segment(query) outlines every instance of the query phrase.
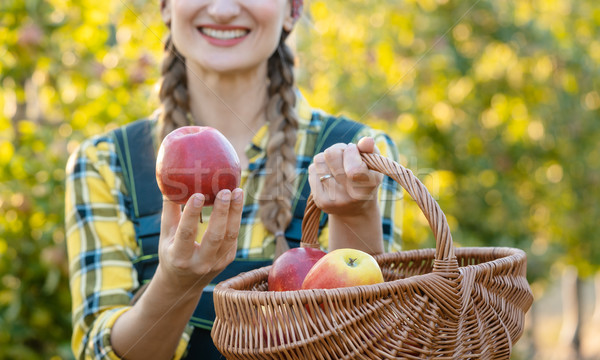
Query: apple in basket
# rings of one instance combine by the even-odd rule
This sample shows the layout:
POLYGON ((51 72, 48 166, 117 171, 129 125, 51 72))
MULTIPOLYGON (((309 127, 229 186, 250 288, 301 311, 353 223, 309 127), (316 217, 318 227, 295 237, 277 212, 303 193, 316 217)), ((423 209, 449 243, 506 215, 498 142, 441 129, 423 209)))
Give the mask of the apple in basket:
POLYGON ((302 289, 328 289, 382 283, 384 281, 381 269, 374 257, 367 253, 357 249, 344 248, 334 250, 328 253, 315 263, 306 276, 302 285, 302 289))
POLYGON ((160 190, 165 197, 174 202, 184 205, 194 193, 202 193, 205 197, 205 206, 213 205, 217 193, 223 189, 233 190, 239 186, 241 177, 241 166, 236 151, 224 135, 214 128, 203 126, 184 126, 174 130, 163 139, 157 156, 156 169, 156 178, 160 190))
POLYGON ((314 264, 327 253, 319 249, 298 247, 290 249, 285 252, 276 259, 269 271, 268 278, 268 291, 281 291, 300 290, 305 277, 314 264))

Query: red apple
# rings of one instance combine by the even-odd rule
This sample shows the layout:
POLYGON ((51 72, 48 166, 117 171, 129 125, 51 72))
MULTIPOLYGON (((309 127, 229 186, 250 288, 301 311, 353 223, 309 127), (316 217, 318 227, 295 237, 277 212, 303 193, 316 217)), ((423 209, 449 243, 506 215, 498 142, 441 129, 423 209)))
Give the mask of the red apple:
POLYGON ((285 252, 276 259, 270 269, 268 277, 268 291, 281 291, 300 290, 305 277, 313 265, 327 253, 318 249, 312 248, 305 248, 300 247, 290 249, 285 252))
POLYGON ((156 176, 159 188, 163 195, 170 200, 180 204, 185 204, 194 193, 202 193, 205 197, 205 206, 212 206, 217 193, 223 189, 233 190, 239 186, 241 177, 241 166, 236 151, 224 135, 214 128, 201 126, 186 126, 175 129, 163 139, 157 156, 156 169, 156 176))
POLYGON ((302 285, 302 289, 328 289, 373 284, 380 283, 384 281, 382 273, 378 263, 370 254, 356 249, 345 248, 335 250, 328 253, 316 262, 306 276, 302 285))

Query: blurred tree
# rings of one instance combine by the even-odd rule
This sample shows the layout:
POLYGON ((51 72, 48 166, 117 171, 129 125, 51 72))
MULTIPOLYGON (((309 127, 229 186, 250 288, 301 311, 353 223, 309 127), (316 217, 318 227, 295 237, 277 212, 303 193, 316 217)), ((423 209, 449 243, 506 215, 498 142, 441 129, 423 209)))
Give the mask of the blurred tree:
POLYGON ((71 332, 70 305, 64 237, 64 171, 68 155, 83 138, 148 114, 157 106, 153 86, 158 76, 157 56, 160 52, 163 28, 156 3, 144 1, 127 2, 109 1, 92 3, 81 0, 64 1, 60 0, 3 0, 0 5, 0 110, 0 198, 0 359, 30 359, 71 358, 70 341, 71 332))

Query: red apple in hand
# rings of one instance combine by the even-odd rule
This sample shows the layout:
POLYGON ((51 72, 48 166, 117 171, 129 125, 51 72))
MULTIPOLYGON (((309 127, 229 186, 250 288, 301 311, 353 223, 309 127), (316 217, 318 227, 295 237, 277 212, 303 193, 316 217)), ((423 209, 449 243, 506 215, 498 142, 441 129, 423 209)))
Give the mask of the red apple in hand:
POLYGON ((163 139, 157 156, 156 171, 156 176, 159 188, 164 196, 175 203, 184 204, 195 193, 202 193, 205 197, 205 206, 212 206, 217 193, 221 190, 226 189, 233 190, 239 186, 241 177, 241 168, 239 159, 232 145, 223 134, 214 128, 201 126, 186 126, 175 129, 163 139))
POLYGON ((302 289, 328 289, 373 284, 380 283, 384 281, 382 273, 378 263, 370 254, 356 249, 345 248, 335 250, 328 253, 316 262, 306 276, 302 285, 302 289))
POLYGON ((300 290, 305 277, 313 265, 327 253, 318 249, 312 248, 304 248, 300 247, 290 249, 285 252, 276 259, 270 269, 268 277, 268 291, 281 291, 300 290))

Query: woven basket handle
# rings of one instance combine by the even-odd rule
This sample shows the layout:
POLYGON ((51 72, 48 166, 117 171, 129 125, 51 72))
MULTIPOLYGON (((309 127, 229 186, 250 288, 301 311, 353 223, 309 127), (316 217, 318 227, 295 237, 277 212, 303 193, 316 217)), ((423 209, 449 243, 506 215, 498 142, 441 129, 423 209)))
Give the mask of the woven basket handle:
MULTIPOLYGON (((436 242, 435 262, 433 271, 443 273, 447 276, 453 277, 458 275, 459 271, 450 230, 445 215, 422 182, 410 171, 392 160, 377 154, 361 153, 361 157, 369 169, 379 172, 390 177, 402 186, 416 202, 426 218, 433 232, 436 242)), ((318 230, 321 210, 315 205, 312 193, 308 198, 302 226, 302 239, 301 246, 318 248, 318 230)))

